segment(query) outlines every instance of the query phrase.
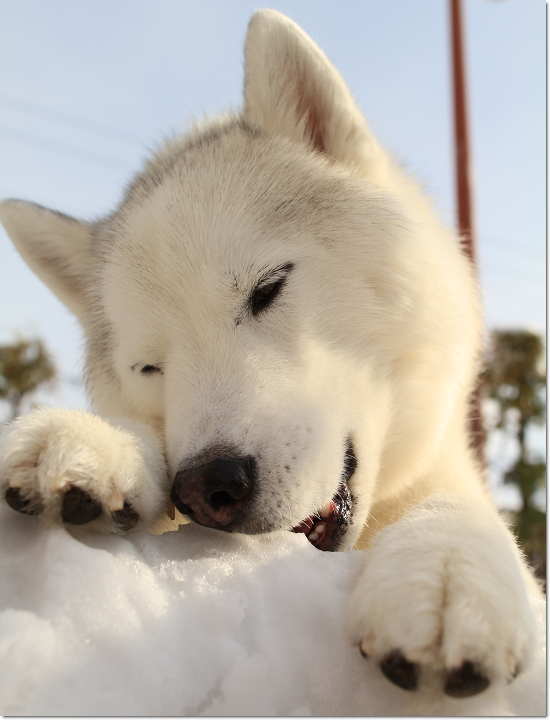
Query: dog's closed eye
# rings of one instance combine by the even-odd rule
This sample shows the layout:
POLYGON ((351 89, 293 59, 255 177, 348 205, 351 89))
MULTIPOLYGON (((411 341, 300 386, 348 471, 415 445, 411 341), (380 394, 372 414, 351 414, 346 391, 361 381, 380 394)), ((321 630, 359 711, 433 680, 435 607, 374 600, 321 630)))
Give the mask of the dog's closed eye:
POLYGON ((294 266, 290 263, 275 270, 270 277, 263 280, 256 286, 250 298, 250 306, 252 314, 256 316, 268 308, 280 293, 286 283, 287 277, 294 266))
POLYGON ((141 373, 147 375, 153 374, 156 373, 162 373, 162 369, 160 367, 152 365, 145 365, 145 366, 141 368, 141 373))
MULTIPOLYGON (((140 373, 146 376, 156 374, 163 374, 162 367, 150 364, 146 364, 140 368, 140 373)), ((137 363, 130 368, 134 371, 141 365, 137 363)))

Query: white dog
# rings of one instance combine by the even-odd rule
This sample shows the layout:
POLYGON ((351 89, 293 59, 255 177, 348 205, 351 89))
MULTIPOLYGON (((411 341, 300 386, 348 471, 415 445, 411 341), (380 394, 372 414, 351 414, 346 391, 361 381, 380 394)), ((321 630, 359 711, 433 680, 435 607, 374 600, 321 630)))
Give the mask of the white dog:
POLYGON ((351 598, 348 623, 353 640, 390 680, 408 691, 434 682, 449 696, 464 697, 512 680, 532 659, 535 628, 527 596, 539 591, 505 525, 492 507, 467 441, 467 400, 475 382, 482 329, 476 284, 454 234, 444 228, 415 183, 397 168, 372 135, 338 72, 299 27, 277 12, 264 10, 251 17, 246 43, 243 111, 205 123, 163 145, 130 185, 118 210, 98 222, 82 222, 26 202, 9 200, 1 204, 1 219, 23 259, 80 320, 87 336, 87 387, 97 415, 56 409, 39 409, 9 425, 0 450, 0 492, 12 508, 51 523, 121 533, 137 528, 159 529, 177 507, 176 526, 187 518, 218 530, 255 534, 282 528, 303 532, 321 550, 367 549, 364 572, 351 598))

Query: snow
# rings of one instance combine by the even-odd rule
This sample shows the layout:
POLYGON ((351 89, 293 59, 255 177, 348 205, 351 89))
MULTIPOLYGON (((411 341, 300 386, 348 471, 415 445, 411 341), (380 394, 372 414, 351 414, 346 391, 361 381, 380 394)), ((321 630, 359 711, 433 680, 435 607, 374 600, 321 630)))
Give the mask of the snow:
POLYGON ((401 690, 387 681, 373 662, 364 660, 345 634, 346 599, 362 565, 362 552, 322 553, 309 544, 305 536, 282 532, 253 537, 225 534, 188 524, 161 536, 139 533, 126 537, 90 535, 80 542, 62 529, 45 529, 35 520, 2 507, 0 514, 0 713, 7 715, 107 716, 236 715, 368 715, 545 714, 544 602, 534 606, 540 625, 540 655, 535 667, 507 688, 491 688, 475 698, 460 700, 401 690))

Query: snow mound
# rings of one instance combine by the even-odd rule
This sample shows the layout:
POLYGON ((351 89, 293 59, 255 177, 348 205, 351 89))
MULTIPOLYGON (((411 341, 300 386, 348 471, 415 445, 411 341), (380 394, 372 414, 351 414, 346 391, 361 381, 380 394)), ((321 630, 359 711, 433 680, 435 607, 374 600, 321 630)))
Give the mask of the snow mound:
POLYGON ((224 534, 189 524, 159 537, 140 532, 126 539, 114 536, 91 536, 81 543, 62 530, 45 530, 34 520, 3 508, 0 512, 0 713, 7 715, 107 716, 128 715, 168 716, 175 715, 420 715, 545 714, 544 602, 534 607, 540 620, 540 657, 535 668, 504 690, 490 689, 475 698, 460 700, 403 691, 387 681, 375 664, 363 659, 345 634, 345 609, 348 596, 362 563, 362 552, 322 553, 310 545, 304 535, 281 532, 255 537, 224 534))

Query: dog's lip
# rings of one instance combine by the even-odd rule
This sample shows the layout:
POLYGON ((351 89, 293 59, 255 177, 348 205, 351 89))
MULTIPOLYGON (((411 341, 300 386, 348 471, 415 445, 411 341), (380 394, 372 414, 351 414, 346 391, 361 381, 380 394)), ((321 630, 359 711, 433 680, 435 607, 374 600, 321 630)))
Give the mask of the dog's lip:
POLYGON ((348 486, 348 482, 357 467, 357 462, 351 441, 348 438, 344 460, 344 466, 340 483, 334 496, 318 511, 304 520, 292 529, 293 532, 306 534, 309 541, 317 548, 323 551, 337 551, 352 521, 355 499, 348 486))
POLYGON ((333 498, 320 510, 304 520, 297 526, 293 528, 293 532, 306 534, 309 541, 318 549, 324 551, 336 551, 341 544, 344 536, 352 522, 354 498, 349 489, 346 482, 342 482, 333 498))

